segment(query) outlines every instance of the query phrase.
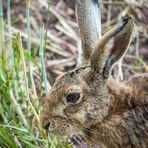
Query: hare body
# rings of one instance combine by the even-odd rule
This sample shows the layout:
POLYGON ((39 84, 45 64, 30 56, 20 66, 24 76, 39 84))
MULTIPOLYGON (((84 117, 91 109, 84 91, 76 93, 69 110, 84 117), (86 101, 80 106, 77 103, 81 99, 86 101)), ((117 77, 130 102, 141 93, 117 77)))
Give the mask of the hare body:
MULTIPOLYGON (((90 39, 89 48, 87 48, 88 53, 84 54, 84 60, 81 66, 58 77, 48 96, 46 97, 41 116, 42 125, 49 133, 54 134, 69 135, 77 133, 82 135, 89 144, 102 144, 108 148, 148 148, 148 74, 137 76, 125 83, 117 83, 111 76, 112 65, 121 58, 125 53, 130 43, 134 26, 132 19, 126 16, 122 20, 121 22, 108 32, 96 43, 96 38, 99 37, 98 33, 94 36, 95 42, 92 43, 93 34, 91 32, 91 39, 88 38, 88 34, 91 30, 86 31, 85 29, 82 42, 88 42, 90 39)), ((80 0, 76 0, 80 9, 84 8, 81 6, 88 4, 84 2, 92 2, 92 7, 97 8, 96 6, 97 0, 88 0, 84 1, 80 0)), ((89 22, 90 26, 94 28, 93 22, 89 22)), ((83 43, 84 48, 83 53, 86 47, 87 43, 83 43)), ((86 14, 85 18, 89 17, 91 13, 86 14)), ((87 21, 80 18, 81 23, 87 21)), ((83 33, 83 29, 81 29, 81 33, 83 33)))
POLYGON ((85 132, 84 137, 93 143, 93 141, 97 142, 96 141, 106 145, 109 148, 147 148, 148 146, 148 74, 143 75, 145 74, 134 77, 131 80, 124 84, 120 84, 111 78, 109 79, 107 84, 108 94, 108 98, 111 102, 106 106, 107 110, 105 111, 109 114, 100 123, 93 125, 88 129, 85 132))
POLYGON ((107 80, 106 87, 99 91, 89 88, 83 81, 82 83, 83 76, 87 73, 88 67, 84 67, 68 73, 58 79, 46 100, 44 106, 44 110, 42 114, 42 119, 43 127, 50 133, 54 134, 69 135, 77 133, 81 134, 89 144, 102 144, 109 148, 148 148, 148 84, 148 76, 147 74, 135 77, 131 80, 124 84, 118 83, 111 77, 107 80), (68 105, 65 101, 65 97, 66 93, 73 92, 78 92, 81 91, 83 97, 78 104, 73 105, 73 104, 68 105))

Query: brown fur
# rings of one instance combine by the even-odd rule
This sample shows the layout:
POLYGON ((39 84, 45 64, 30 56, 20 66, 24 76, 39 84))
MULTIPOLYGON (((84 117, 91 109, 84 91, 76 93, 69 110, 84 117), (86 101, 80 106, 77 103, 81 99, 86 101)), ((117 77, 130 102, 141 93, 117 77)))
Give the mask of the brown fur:
POLYGON ((88 142, 92 144, 101 143, 105 145, 109 148, 115 147, 130 148, 146 148, 148 144, 147 137, 148 139, 148 127, 147 129, 148 119, 148 75, 143 75, 136 77, 124 84, 117 83, 115 80, 110 77, 107 82, 106 87, 102 91, 97 92, 93 88, 90 92, 88 85, 82 82, 83 77, 87 68, 85 69, 79 69, 79 73, 76 74, 75 71, 69 73, 65 76, 60 77, 58 81, 54 86, 50 94, 46 99, 46 101, 44 105, 44 109, 42 119, 42 121, 45 125, 48 121, 55 122, 51 124, 57 128, 50 132, 61 134, 68 134, 81 133, 85 137, 88 142), (81 103, 77 105, 73 106, 67 106, 64 102, 64 97, 68 90, 73 88, 78 86, 82 88, 83 99, 81 103), (66 78, 68 77, 72 80, 70 81, 66 78))
POLYGON ((148 122, 148 74, 144 74, 146 75, 140 75, 136 77, 135 77, 127 83, 125 84, 120 84, 116 82, 111 78, 108 82, 108 86, 109 92, 108 96, 112 99, 112 101, 109 107, 108 114, 104 119, 101 124, 95 125, 91 127, 90 126, 91 132, 86 132, 87 137, 91 137, 91 139, 96 139, 93 141, 99 141, 104 144, 109 148, 114 148, 118 147, 127 148, 127 147, 132 148, 146 148, 148 145, 148 130, 147 126, 148 122), (116 88, 114 87, 112 86, 116 86, 116 88))
MULTIPOLYGON (((82 66, 64 74, 57 79, 49 94, 46 98, 41 116, 42 126, 50 133, 54 134, 69 135, 79 133, 86 139, 87 143, 94 144, 102 144, 109 148, 148 148, 148 74, 137 76, 125 83, 118 83, 112 78, 110 74, 113 64, 124 55, 130 42, 133 28, 133 23, 131 19, 126 17, 123 21, 113 28, 110 32, 106 33, 98 43, 87 60, 85 60, 82 66), (78 93, 80 98, 75 102, 67 102, 67 95, 78 93)), ((77 97, 72 96, 72 100, 77 97)))

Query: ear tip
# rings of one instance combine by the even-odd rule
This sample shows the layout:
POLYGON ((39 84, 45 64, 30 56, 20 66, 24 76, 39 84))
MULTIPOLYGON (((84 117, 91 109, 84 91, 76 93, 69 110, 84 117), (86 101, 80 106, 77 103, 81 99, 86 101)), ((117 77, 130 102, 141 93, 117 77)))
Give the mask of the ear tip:
POLYGON ((132 27, 134 24, 132 17, 126 14, 126 15, 122 17, 122 22, 125 24, 130 24, 132 27))
POLYGON ((132 19, 129 15, 126 14, 126 15, 122 17, 122 21, 125 22, 127 22, 132 19))

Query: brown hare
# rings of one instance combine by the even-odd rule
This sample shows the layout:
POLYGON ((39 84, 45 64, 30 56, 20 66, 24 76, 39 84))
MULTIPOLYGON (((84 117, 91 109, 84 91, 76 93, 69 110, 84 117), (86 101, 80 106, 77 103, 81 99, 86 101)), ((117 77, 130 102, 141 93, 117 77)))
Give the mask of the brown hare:
POLYGON ((81 66, 58 77, 48 96, 46 97, 41 116, 42 125, 48 132, 53 134, 68 135, 78 133, 83 136, 87 143, 92 144, 101 144, 108 148, 148 148, 148 74, 139 75, 124 83, 119 83, 114 80, 111 75, 111 71, 114 63, 120 59, 125 53, 131 40, 134 24, 131 18, 127 16, 122 19, 121 22, 108 32, 98 41, 99 37, 99 30, 98 32, 96 17, 92 16, 92 8, 87 14, 84 5, 90 5, 88 6, 97 10, 97 1, 93 0, 88 0, 84 1, 80 0, 76 0, 78 20, 82 41, 83 57, 83 62, 81 66))

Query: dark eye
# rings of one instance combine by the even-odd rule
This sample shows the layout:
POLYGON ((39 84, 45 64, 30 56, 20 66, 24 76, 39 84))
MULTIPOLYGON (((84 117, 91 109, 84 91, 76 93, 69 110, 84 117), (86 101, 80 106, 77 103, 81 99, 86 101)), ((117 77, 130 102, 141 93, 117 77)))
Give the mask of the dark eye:
POLYGON ((72 103, 73 104, 78 102, 80 98, 80 93, 76 92, 72 93, 71 93, 67 95, 66 100, 67 103, 72 103))

